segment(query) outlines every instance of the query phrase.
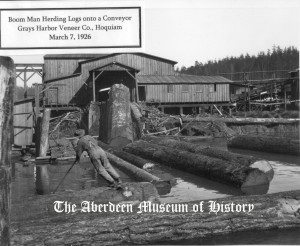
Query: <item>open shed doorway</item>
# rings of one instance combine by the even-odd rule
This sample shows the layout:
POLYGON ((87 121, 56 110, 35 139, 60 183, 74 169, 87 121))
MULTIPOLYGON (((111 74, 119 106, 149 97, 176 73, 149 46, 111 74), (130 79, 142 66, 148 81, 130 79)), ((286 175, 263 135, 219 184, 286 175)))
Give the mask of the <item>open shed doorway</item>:
POLYGON ((139 100, 142 101, 146 101, 146 86, 138 86, 139 100))
POLYGON ((135 81, 132 76, 131 76, 125 71, 103 71, 100 76, 99 76, 95 82, 96 97, 96 101, 101 102, 107 101, 109 98, 109 92, 111 88, 114 84, 122 84, 129 88, 130 96, 131 101, 134 101, 135 93, 135 81))
POLYGON ((106 102, 109 98, 109 94, 111 87, 107 87, 107 88, 100 89, 98 92, 98 101, 101 102, 106 102))

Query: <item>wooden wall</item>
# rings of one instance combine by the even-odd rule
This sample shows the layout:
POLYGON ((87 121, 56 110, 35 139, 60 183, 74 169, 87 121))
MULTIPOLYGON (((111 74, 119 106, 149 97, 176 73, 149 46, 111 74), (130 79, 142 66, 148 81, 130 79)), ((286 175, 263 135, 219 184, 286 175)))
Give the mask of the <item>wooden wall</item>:
POLYGON ((48 80, 66 76, 70 75, 74 73, 75 73, 76 69, 78 69, 78 63, 82 60, 74 59, 45 59, 44 62, 44 73, 45 75, 44 80, 48 80))
MULTIPOLYGON (((139 75, 148 75, 152 74, 165 75, 174 75, 175 73, 173 68, 173 64, 151 58, 133 54, 119 54, 105 58, 82 64, 81 71, 81 75, 74 77, 53 82, 51 82, 51 85, 59 84, 65 86, 57 86, 58 100, 58 104, 79 104, 83 105, 86 104, 92 100, 92 83, 89 71, 115 61, 140 70, 139 75)), ((46 59, 45 62, 44 71, 46 75, 44 80, 57 78, 58 77, 67 76, 79 71, 78 66, 78 60, 46 59)), ((48 96, 47 91, 46 93, 46 99, 48 96)), ((53 91, 51 97, 53 97, 53 91)))
MULTIPOLYGON (((140 70, 139 75, 155 75, 153 74, 161 75, 174 75, 175 73, 173 68, 173 64, 157 59, 151 58, 136 54, 116 54, 118 55, 108 57, 88 63, 84 63, 83 66, 88 69, 99 67, 111 62, 118 62, 128 66, 133 67, 140 70)), ((80 71, 79 66, 79 62, 84 60, 74 59, 54 59, 48 58, 44 60, 44 71, 45 75, 44 80, 48 80, 70 75, 76 72, 76 73, 80 71)))
POLYGON ((216 91, 210 92, 209 88, 215 84, 203 84, 199 85, 193 84, 188 84, 188 92, 182 92, 182 84, 173 84, 174 88, 173 93, 167 93, 167 84, 146 84, 146 101, 152 101, 166 103, 180 102, 184 103, 193 102, 229 102, 230 100, 229 84, 216 84, 216 91))
POLYGON ((33 111, 32 102, 26 102, 28 103, 19 104, 14 106, 14 136, 14 144, 22 146, 24 146, 32 144, 33 132, 33 111))
POLYGON ((82 64, 82 71, 89 70, 91 70, 95 68, 100 67, 112 62, 118 62, 123 64, 140 70, 139 75, 175 75, 174 69, 173 68, 173 64, 172 64, 151 58, 142 56, 135 54, 119 54, 114 56, 82 64))
POLYGON ((47 91, 45 92, 46 96, 46 104, 48 104, 48 98, 53 98, 54 97, 53 93, 54 89, 57 89, 57 94, 58 104, 62 104, 66 105, 69 104, 73 104, 84 105, 88 103, 92 100, 92 91, 91 84, 92 83, 88 82, 88 86, 83 83, 87 81, 80 80, 81 76, 70 78, 63 80, 61 80, 56 82, 52 82, 51 85, 53 85, 53 89, 51 91, 47 91), (59 85, 56 88, 55 85, 59 85), (51 92, 51 97, 50 95, 51 92))

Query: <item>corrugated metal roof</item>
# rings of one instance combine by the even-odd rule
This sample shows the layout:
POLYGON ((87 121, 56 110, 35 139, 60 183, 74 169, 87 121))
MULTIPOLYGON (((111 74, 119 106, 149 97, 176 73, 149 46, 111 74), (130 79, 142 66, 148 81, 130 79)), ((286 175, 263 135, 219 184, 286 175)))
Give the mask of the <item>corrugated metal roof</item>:
POLYGON ((221 76, 206 76, 186 75, 167 75, 163 76, 155 75, 137 75, 136 78, 137 78, 137 82, 141 84, 150 84, 163 83, 161 84, 168 83, 232 83, 232 81, 221 76))

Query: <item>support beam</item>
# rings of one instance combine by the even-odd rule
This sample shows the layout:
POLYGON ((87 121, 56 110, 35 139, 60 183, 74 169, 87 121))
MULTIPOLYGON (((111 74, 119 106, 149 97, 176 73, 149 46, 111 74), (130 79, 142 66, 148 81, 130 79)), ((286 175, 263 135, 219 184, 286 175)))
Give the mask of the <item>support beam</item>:
POLYGON ((27 77, 26 68, 25 66, 24 77, 24 81, 23 79, 24 83, 24 98, 27 98, 27 80, 28 82, 27 77))
POLYGON ((43 115, 41 123, 40 138, 40 144, 39 153, 37 153, 39 157, 46 157, 48 148, 48 144, 49 126, 51 109, 45 108, 43 112, 43 115))
POLYGON ((95 102, 96 101, 95 86, 95 71, 93 71, 92 74, 92 81, 93 95, 93 101, 95 102))
POLYGON ((135 82, 136 96, 136 102, 139 102, 139 93, 136 79, 136 76, 134 76, 135 82))
POLYGON ((136 77, 131 74, 128 70, 125 70, 127 73, 129 75, 134 79, 135 83, 135 85, 132 91, 132 101, 136 100, 137 103, 139 101, 138 90, 136 79, 136 77))
POLYGON ((250 98, 251 94, 251 90, 248 82, 248 106, 249 108, 248 110, 250 113, 251 109, 250 98))
POLYGON ((35 89, 35 123, 37 123, 37 120, 40 113, 39 100, 39 94, 40 96, 39 89, 39 84, 35 83, 34 85, 35 89))
POLYGON ((286 112, 287 107, 285 106, 287 106, 287 102, 286 91, 286 87, 284 84, 284 108, 286 112))
POLYGON ((10 156, 11 152, 11 148, 13 141, 13 103, 15 80, 15 68, 14 63, 12 59, 8 57, 0 57, 0 127, 1 125, 0 132, 0 245, 6 246, 10 245, 10 214, 11 170, 11 161, 10 156))

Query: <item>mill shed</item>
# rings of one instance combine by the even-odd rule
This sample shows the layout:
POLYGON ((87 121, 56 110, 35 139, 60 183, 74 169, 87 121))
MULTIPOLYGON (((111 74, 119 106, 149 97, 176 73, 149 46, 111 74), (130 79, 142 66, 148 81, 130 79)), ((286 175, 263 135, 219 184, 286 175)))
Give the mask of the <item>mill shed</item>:
POLYGON ((108 92, 113 84, 121 83, 127 86, 130 90, 131 101, 144 101, 150 104, 157 104, 162 108, 175 107, 179 108, 188 107, 197 107, 204 104, 225 104, 230 102, 230 96, 229 85, 231 81, 220 76, 204 76, 180 75, 174 71, 174 66, 177 62, 167 59, 143 53, 115 53, 111 54, 79 54, 57 55, 46 55, 44 58, 44 84, 49 88, 45 92, 45 105, 53 107, 65 105, 83 106, 93 101, 97 102, 106 101, 108 97, 108 92))

